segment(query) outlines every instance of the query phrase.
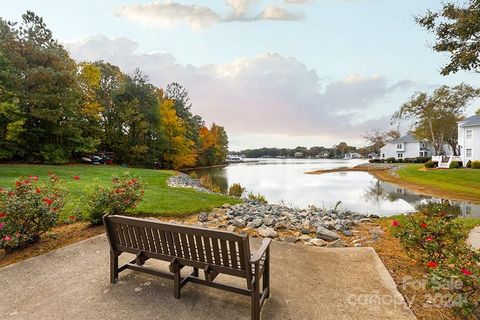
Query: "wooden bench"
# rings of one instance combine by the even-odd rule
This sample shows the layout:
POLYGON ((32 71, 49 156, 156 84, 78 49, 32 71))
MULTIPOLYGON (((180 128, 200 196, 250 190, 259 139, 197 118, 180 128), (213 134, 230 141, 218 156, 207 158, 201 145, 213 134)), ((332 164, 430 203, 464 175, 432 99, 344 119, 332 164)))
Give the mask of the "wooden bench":
POLYGON ((261 247, 252 254, 248 235, 239 235, 234 233, 154 221, 117 215, 105 215, 103 219, 110 246, 110 280, 112 284, 117 282, 119 272, 129 269, 167 278, 174 280, 174 297, 180 299, 180 289, 189 282, 196 283, 244 295, 251 297, 251 318, 255 320, 259 319, 262 306, 270 294, 270 245, 271 239, 263 239, 261 247), (246 279, 246 287, 238 287, 213 281, 220 273, 246 279), (148 259, 156 259, 169 262, 169 274, 143 265, 148 259), (118 258, 123 252, 137 255, 134 260, 122 266, 118 267, 118 258), (180 271, 185 267, 192 267, 193 271, 187 277, 182 277, 180 271), (203 270, 204 278, 200 277, 199 270, 203 270), (260 280, 262 280, 262 290, 260 293, 260 280))

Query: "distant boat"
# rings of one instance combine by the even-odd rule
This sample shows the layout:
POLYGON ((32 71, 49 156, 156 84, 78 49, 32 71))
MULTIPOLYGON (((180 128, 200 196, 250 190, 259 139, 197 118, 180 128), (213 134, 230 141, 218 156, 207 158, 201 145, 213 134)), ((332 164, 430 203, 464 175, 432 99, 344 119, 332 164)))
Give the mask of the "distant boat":
POLYGON ((232 155, 228 155, 226 161, 228 163, 235 163, 244 162, 244 160, 239 156, 232 155))

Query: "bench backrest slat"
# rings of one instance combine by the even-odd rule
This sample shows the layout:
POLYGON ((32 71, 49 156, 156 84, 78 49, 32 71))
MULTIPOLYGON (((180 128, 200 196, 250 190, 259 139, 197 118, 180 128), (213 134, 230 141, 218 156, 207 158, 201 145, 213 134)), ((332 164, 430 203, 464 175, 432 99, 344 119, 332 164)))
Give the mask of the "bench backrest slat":
POLYGON ((250 256, 248 236, 227 232, 154 221, 122 216, 113 215, 104 217, 110 243, 114 249, 119 247, 123 250, 143 252, 168 261, 174 258, 179 258, 186 266, 190 263, 195 267, 208 265, 214 270, 216 266, 224 273, 231 273, 237 275, 242 274, 246 277, 250 277, 251 271, 248 263, 250 256))

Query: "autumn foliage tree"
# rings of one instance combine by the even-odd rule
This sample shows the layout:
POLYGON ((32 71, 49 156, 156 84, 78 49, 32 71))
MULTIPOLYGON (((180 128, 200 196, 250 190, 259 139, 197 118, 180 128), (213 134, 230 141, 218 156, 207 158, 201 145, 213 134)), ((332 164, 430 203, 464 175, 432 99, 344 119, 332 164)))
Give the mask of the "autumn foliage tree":
POLYGON ((194 142, 187 138, 185 125, 177 115, 177 113, 174 107, 174 101, 170 99, 160 100, 159 107, 159 112, 162 116, 160 120, 159 131, 160 140, 159 142, 161 146, 160 149, 163 162, 169 167, 175 168, 190 167, 195 165, 196 161, 196 154, 194 148, 194 142))

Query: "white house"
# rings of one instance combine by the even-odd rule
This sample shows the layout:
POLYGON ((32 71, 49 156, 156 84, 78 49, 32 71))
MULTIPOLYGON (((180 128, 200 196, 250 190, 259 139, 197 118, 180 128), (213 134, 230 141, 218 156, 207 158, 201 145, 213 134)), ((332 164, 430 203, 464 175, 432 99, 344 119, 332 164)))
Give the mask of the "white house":
POLYGON ((458 144, 460 149, 460 153, 464 167, 465 167, 469 160, 474 161, 480 161, 480 115, 474 115, 458 123, 458 144))
POLYGON ((345 160, 358 159, 360 159, 364 157, 360 154, 355 152, 349 152, 345 154, 344 157, 345 160))
POLYGON ((424 141, 420 141, 416 139, 412 134, 408 134, 390 142, 386 145, 380 149, 380 159, 394 158, 397 160, 401 159, 423 157, 430 157, 432 154, 432 149, 428 142, 424 141))

